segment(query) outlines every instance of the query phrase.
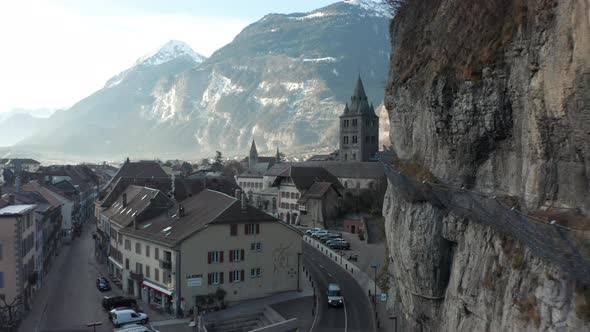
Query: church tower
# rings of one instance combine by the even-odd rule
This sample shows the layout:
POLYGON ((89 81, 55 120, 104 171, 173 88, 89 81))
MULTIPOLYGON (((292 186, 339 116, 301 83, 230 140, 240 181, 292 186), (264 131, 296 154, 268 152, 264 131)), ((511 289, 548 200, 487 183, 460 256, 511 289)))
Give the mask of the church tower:
POLYGON ((368 161, 378 152, 379 126, 379 119, 375 112, 373 105, 369 104, 360 75, 359 76, 350 103, 345 105, 344 111, 340 117, 340 144, 339 157, 340 161, 368 161))
POLYGON ((253 139, 249 155, 248 162, 248 166, 249 168, 253 168, 258 162, 258 154, 257 149, 255 143, 255 142, 253 139))

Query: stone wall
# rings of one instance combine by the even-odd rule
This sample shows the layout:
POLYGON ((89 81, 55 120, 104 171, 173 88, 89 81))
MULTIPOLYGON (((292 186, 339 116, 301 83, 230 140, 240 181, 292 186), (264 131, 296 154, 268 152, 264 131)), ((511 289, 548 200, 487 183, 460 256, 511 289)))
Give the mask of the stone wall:
MULTIPOLYGON (((467 2, 459 0, 435 0, 431 1, 411 1, 392 22, 392 45, 394 52, 385 101, 389 112, 391 142, 398 156, 419 163, 443 183, 492 195, 513 197, 523 210, 531 213, 548 208, 573 211, 586 216, 590 211, 589 178, 590 162, 590 0, 495 0, 484 2, 467 2)), ((389 185, 383 209, 389 246, 393 261, 394 303, 407 330, 492 331, 555 330, 588 330, 590 301, 587 287, 544 259, 511 235, 461 217, 438 204, 404 195, 389 185)))

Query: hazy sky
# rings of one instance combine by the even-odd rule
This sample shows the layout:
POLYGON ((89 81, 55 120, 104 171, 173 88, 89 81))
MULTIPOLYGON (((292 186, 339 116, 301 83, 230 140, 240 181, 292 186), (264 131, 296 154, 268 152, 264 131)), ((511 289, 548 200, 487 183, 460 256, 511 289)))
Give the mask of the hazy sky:
POLYGON ((30 108, 48 107, 52 108, 67 107, 102 87, 107 79, 132 65, 136 59, 172 39, 184 41, 196 51, 207 56, 220 47, 230 42, 241 29, 268 13, 306 12, 337 1, 335 0, 143 0, 1 0, 0 5, 0 42, 2 46, 0 53, 0 113, 17 107, 30 108))

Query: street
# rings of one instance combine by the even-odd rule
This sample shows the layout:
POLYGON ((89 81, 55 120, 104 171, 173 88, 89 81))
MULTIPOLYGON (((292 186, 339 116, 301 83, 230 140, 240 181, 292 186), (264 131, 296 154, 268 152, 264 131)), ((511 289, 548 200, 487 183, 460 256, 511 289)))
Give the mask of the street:
POLYGON ((365 332, 374 330, 373 321, 373 309, 369 302, 368 297, 354 279, 349 274, 336 264, 305 242, 303 244, 303 261, 306 268, 311 273, 315 286, 318 299, 317 320, 312 331, 361 331, 365 332), (341 308, 334 308, 328 307, 326 294, 329 283, 335 283, 340 286, 344 299, 345 306, 341 308))
POLYGON ((94 242, 91 235, 94 225, 89 224, 84 226, 81 238, 75 239, 72 245, 61 248, 60 254, 56 259, 49 273, 45 278, 43 287, 36 296, 32 310, 20 326, 19 331, 24 332, 65 331, 93 331, 86 324, 92 322, 102 322, 102 326, 97 326, 96 331, 112 331, 113 327, 108 319, 106 311, 102 309, 101 298, 111 292, 100 293, 95 286, 95 280, 99 274, 94 255, 94 242))

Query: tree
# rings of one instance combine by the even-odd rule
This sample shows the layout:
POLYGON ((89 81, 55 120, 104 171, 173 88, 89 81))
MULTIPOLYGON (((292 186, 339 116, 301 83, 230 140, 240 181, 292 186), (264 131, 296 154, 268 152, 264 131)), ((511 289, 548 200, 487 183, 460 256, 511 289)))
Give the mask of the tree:
POLYGON ((284 153, 283 152, 279 152, 278 154, 279 160, 276 162, 282 162, 286 161, 286 157, 284 153))
POLYGON ((184 175, 188 175, 192 173, 192 166, 187 162, 183 162, 181 166, 181 171, 184 175))
POLYGON ((210 162, 208 158, 203 158, 200 163, 201 166, 209 166, 210 164, 210 162))
POLYGON ((5 295, 0 296, 0 305, 1 315, 5 318, 2 327, 8 328, 8 331, 11 331, 11 328, 17 326, 17 317, 16 313, 21 303, 21 297, 19 296, 15 297, 10 303, 6 301, 5 295))
POLYGON ((223 169, 223 157, 221 152, 217 150, 214 159, 214 161, 212 167, 215 172, 221 172, 223 169))
POLYGON ((234 176, 239 174, 243 172, 244 170, 240 162, 239 162, 235 160, 229 160, 224 163, 224 164, 222 172, 225 178, 228 179, 234 179, 234 176))

